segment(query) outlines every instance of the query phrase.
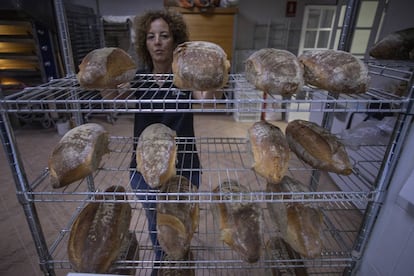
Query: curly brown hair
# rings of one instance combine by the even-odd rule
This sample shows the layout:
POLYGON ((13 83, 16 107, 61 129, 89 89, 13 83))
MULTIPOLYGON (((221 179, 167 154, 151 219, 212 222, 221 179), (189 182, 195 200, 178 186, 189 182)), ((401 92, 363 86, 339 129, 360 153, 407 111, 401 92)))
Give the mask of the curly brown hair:
POLYGON ((180 44, 189 40, 189 36, 187 26, 181 14, 177 12, 165 10, 155 10, 151 11, 147 11, 143 16, 135 17, 133 23, 135 34, 134 44, 136 52, 140 60, 146 68, 152 70, 153 66, 152 59, 147 49, 146 42, 147 33, 149 29, 152 22, 157 19, 162 18, 167 23, 172 34, 175 47, 180 44))

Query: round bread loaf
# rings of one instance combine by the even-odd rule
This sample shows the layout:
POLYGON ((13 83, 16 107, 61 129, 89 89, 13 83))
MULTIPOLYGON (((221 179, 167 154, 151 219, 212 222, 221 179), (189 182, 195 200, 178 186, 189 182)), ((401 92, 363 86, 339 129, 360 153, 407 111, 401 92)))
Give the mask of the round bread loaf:
POLYGON ((379 41, 370 49, 369 54, 373 57, 379 59, 388 59, 403 60, 414 59, 414 28, 410 28, 401 30, 387 35, 379 41))
POLYGON ((229 73, 230 63, 227 59, 227 55, 221 47, 215 43, 203 41, 190 41, 178 45, 173 54, 172 70, 174 75, 173 80, 174 84, 179 88, 183 89, 203 91, 212 91, 223 87, 227 83, 229 73))
POLYGON ((130 82, 134 78, 137 68, 137 67, 130 55, 120 48, 112 47, 106 47, 104 48, 96 49, 88 53, 83 59, 79 67, 79 71, 77 75, 77 78, 81 87, 89 89, 110 89, 116 88, 120 85, 130 82))
POLYGON ((288 123, 285 131, 286 133, 286 138, 290 148, 300 159, 315 168, 344 175, 348 175, 352 173, 352 167, 348 155, 344 146, 335 135, 315 123, 303 120, 295 120, 288 123))
POLYGON ((298 92, 302 89, 304 83, 303 76, 303 70, 302 66, 295 55, 285 50, 270 48, 265 48, 255 52, 249 56, 245 62, 245 73, 246 79, 258 89, 266 93, 288 96, 298 92))
POLYGON ((304 77, 307 84, 335 93, 346 93, 351 94, 364 93, 368 90, 369 81, 368 70, 366 66, 360 59, 345 51, 333 50, 327 49, 329 50, 314 50, 305 52, 298 57, 300 62, 304 65, 304 77))
POLYGON ((70 184, 85 177, 95 171, 98 167, 104 154, 109 153, 109 135, 105 129, 100 125, 95 123, 88 123, 76 127, 67 132, 61 139, 55 147, 49 157, 48 164, 50 179, 53 188, 59 188, 70 184))
POLYGON ((290 150, 284 134, 277 126, 273 125, 266 121, 260 121, 253 124, 248 130, 248 146, 253 158, 254 162, 252 166, 255 172, 264 177, 269 181, 277 184, 285 174, 288 168, 288 164, 290 159, 290 150))

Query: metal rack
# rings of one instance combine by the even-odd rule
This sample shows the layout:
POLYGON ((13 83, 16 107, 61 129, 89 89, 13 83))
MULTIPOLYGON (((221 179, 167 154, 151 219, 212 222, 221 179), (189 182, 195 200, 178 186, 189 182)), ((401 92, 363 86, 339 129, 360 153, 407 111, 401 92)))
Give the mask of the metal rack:
MULTIPOLYGON (((192 248, 194 260, 181 264, 189 268, 195 268, 200 275, 237 274, 255 275, 267 273, 272 269, 289 270, 300 267, 306 268, 308 274, 329 274, 340 275, 345 271, 350 273, 369 234, 363 231, 369 225, 367 217, 372 217, 376 210, 370 206, 380 204, 400 147, 404 139, 404 131, 412 115, 413 73, 410 66, 404 67, 400 65, 368 63, 372 77, 390 79, 407 84, 407 93, 399 96, 381 87, 371 87, 367 93, 359 95, 340 95, 334 98, 326 91, 305 87, 307 98, 276 99, 269 97, 262 99, 241 96, 253 88, 241 74, 231 74, 228 84, 223 90, 225 96, 220 99, 206 100, 184 99, 176 100, 148 98, 144 96, 148 89, 175 95, 181 92, 173 87, 161 88, 155 83, 163 80, 172 81, 173 75, 137 75, 130 87, 117 90, 117 95, 109 99, 102 97, 102 93, 116 91, 84 90, 79 86, 74 76, 53 80, 41 86, 28 88, 0 99, 1 114, 0 129, 2 141, 16 184, 17 195, 25 211, 35 244, 38 250, 41 269, 47 275, 54 275, 57 269, 71 269, 66 252, 66 245, 72 222, 85 204, 94 201, 104 201, 98 197, 107 186, 117 184, 125 186, 127 199, 134 211, 131 227, 137 237, 140 250, 140 260, 129 261, 120 259, 114 265, 118 267, 135 267, 138 275, 144 275, 154 267, 153 252, 140 202, 136 195, 149 195, 148 191, 131 190, 129 183, 129 165, 133 142, 131 137, 111 137, 110 153, 104 157, 101 166, 93 176, 94 189, 90 190, 86 178, 61 189, 52 189, 49 183, 46 167, 33 182, 27 180, 8 117, 9 114, 25 112, 33 113, 52 112, 86 114, 92 112, 96 113, 176 112, 178 103, 191 103, 192 109, 179 112, 265 112, 267 107, 277 102, 281 112, 296 112, 300 111, 332 113, 343 112, 391 112, 398 117, 388 145, 363 145, 359 156, 353 158, 354 169, 352 176, 340 177, 346 183, 363 182, 366 188, 359 190, 340 190, 333 186, 326 187, 323 178, 315 176, 315 170, 293 157, 290 162, 288 174, 304 183, 318 182, 315 191, 307 193, 270 193, 265 190, 266 182, 251 169, 251 157, 248 153, 245 138, 198 137, 194 138, 178 137, 177 143, 196 143, 203 169, 202 184, 198 192, 185 194, 188 199, 182 201, 198 202, 201 208, 200 225, 193 240, 192 248), (312 202, 322 208, 324 216, 323 239, 324 243, 322 255, 316 259, 293 258, 281 249, 271 253, 265 246, 268 240, 278 235, 278 230, 272 225, 267 209, 267 203, 284 203, 289 202, 312 202), (235 202, 241 199, 261 205, 263 212, 264 225, 262 256, 258 263, 252 264, 245 263, 221 241, 217 223, 211 213, 212 205, 222 202, 235 202), (249 192, 241 194, 222 194, 216 199, 211 191, 222 182, 234 178, 249 188, 249 192), (51 216, 38 217, 37 209, 48 208, 51 216), (46 235, 41 228, 46 224, 54 226, 54 232, 46 235), (154 83, 150 88, 143 88, 143 83, 154 83), (240 97, 233 97, 236 92, 240 97)), ((162 262, 163 267, 171 264, 162 262)))

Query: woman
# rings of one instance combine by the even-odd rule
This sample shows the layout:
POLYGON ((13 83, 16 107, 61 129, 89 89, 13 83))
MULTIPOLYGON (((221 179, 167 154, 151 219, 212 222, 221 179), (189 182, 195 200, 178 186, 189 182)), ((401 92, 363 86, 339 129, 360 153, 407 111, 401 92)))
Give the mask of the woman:
MULTIPOLYGON (((176 46, 188 40, 188 33, 186 24, 180 14, 164 10, 160 11, 149 11, 142 16, 135 19, 134 23, 135 29, 135 45, 137 54, 145 68, 138 73, 167 74, 172 73, 173 52, 176 46)), ((180 140, 178 144, 177 165, 177 174, 181 174, 189 179, 193 185, 199 187, 200 183, 200 162, 193 139, 194 135, 193 118, 193 113, 189 112, 165 112, 163 113, 136 113, 134 125, 134 138, 139 137, 143 130, 148 126, 155 123, 162 123, 175 130, 180 140), (190 139, 184 139, 185 136, 190 139)), ((144 93, 136 94, 139 99, 187 99, 193 97, 198 99, 203 98, 210 98, 214 96, 214 92, 198 92, 180 91, 175 93, 169 92, 161 92, 165 90, 157 88, 167 88, 172 86, 171 81, 159 82, 158 84, 150 83, 145 84, 149 87, 153 88, 144 93)), ((163 253, 159 246, 156 233, 156 203, 152 202, 144 202, 143 206, 146 212, 151 239, 155 249, 156 257, 156 261, 161 260, 163 253)), ((134 152, 131 164, 132 171, 131 176, 131 184, 132 188, 143 192, 147 191, 151 192, 151 189, 145 181, 140 173, 136 171, 135 150, 134 152)), ((188 109, 192 107, 187 103, 181 103, 178 105, 173 103, 166 106, 166 109, 171 108, 188 109)), ((163 108, 164 104, 159 104, 146 105, 140 104, 140 108, 163 108)), ((138 195, 139 198, 145 200, 155 200, 155 196, 147 195, 138 195)), ((136 142, 133 147, 136 148, 136 142)))

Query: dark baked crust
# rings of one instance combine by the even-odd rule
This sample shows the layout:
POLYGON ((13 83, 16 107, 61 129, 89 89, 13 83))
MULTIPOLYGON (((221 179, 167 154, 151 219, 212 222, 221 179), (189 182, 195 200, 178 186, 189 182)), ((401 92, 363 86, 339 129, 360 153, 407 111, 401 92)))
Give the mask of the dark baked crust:
POLYGON ((350 162, 348 155, 344 146, 335 135, 331 134, 327 129, 321 127, 315 123, 302 120, 295 120, 288 123, 285 132, 287 141, 291 150, 301 159, 313 167, 319 169, 345 175, 348 175, 352 173, 352 165, 350 162))
MULTIPOLYGON (((74 270, 78 272, 91 273, 106 273, 114 261, 116 260, 120 253, 124 239, 128 238, 131 215, 131 208, 129 204, 125 202, 115 203, 117 202, 91 202, 80 212, 72 225, 67 248, 69 260, 74 270)), ((112 186, 105 191, 110 191, 125 192, 124 188, 120 186, 112 186)), ((110 195, 107 199, 113 199, 110 195)))
POLYGON ((258 89, 266 93, 288 96, 298 92, 302 89, 304 83, 303 76, 303 70, 302 65, 298 60, 296 56, 289 51, 271 48, 266 48, 257 51, 250 55, 248 59, 245 62, 245 71, 246 79, 258 89))
POLYGON ((351 54, 347 52, 336 50, 312 50, 301 54, 298 58, 300 62, 304 65, 304 79, 307 84, 336 93, 347 93, 351 94, 364 93, 367 91, 369 83, 368 69, 362 61, 351 54))
MULTIPOLYGON (((269 213, 273 222, 279 231, 282 238, 297 252, 306 257, 315 257, 320 255, 322 250, 322 236, 323 216, 321 211, 315 203, 290 202, 286 203, 282 202, 278 203, 272 202, 268 202, 269 213)), ((306 186, 298 181, 286 175, 279 184, 269 183, 268 182, 266 190, 269 192, 280 193, 301 192, 299 193, 310 192, 310 189, 306 186)))
MULTIPOLYGON (((217 203, 212 211, 219 223, 219 227, 221 232, 221 240, 240 255, 243 260, 250 263, 253 263, 258 261, 261 255, 262 239, 262 215, 258 205, 247 201, 243 203, 244 202, 239 202, 225 203, 217 203)), ((224 195, 224 199, 228 199, 225 195, 227 193, 244 193, 249 192, 247 188, 241 185, 237 181, 233 180, 232 181, 224 182, 213 190, 214 193, 220 193, 215 199, 220 199, 224 195)))
POLYGON ((225 52, 220 46, 212 42, 200 41, 190 41, 178 45, 173 54, 172 70, 174 75, 173 80, 174 83, 178 88, 199 91, 212 91, 223 87, 227 83, 230 65, 225 52))

